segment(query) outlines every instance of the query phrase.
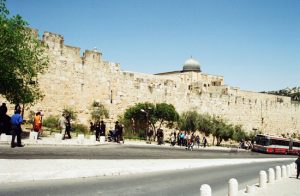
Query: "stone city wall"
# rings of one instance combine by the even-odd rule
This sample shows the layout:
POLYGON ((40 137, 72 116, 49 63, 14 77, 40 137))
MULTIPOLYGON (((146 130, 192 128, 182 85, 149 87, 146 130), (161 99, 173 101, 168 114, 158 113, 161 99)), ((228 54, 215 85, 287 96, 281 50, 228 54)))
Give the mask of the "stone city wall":
POLYGON ((78 112, 79 122, 86 124, 90 121, 90 107, 94 100, 103 103, 109 110, 110 117, 106 120, 108 128, 112 128, 114 122, 128 107, 140 102, 150 102, 155 103, 166 102, 174 105, 179 113, 190 110, 196 110, 201 113, 207 113, 225 118, 230 122, 243 125, 246 130, 262 130, 267 133, 273 133, 277 134, 281 133, 294 132, 299 133, 300 127, 300 105, 292 103, 290 97, 284 97, 240 90, 240 89, 224 85, 224 80, 222 76, 215 76, 201 73, 191 72, 181 72, 170 74, 160 74, 156 75, 130 72, 120 70, 120 65, 116 63, 104 61, 101 53, 96 50, 86 50, 81 57, 80 52, 80 48, 71 46, 64 45, 64 39, 61 35, 45 32, 42 39, 48 46, 48 53, 50 60, 49 68, 47 72, 39 77, 38 81, 46 96, 43 101, 29 109, 35 111, 42 109, 45 116, 60 114, 64 107, 72 107, 78 112))

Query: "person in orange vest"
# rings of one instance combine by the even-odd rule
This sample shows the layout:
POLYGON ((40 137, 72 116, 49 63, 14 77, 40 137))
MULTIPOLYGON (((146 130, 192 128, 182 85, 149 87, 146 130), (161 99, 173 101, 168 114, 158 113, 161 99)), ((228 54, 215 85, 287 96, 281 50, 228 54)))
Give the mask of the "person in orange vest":
POLYGON ((37 112, 34 118, 33 126, 33 130, 38 133, 38 139, 40 138, 42 125, 42 119, 41 112, 37 112))

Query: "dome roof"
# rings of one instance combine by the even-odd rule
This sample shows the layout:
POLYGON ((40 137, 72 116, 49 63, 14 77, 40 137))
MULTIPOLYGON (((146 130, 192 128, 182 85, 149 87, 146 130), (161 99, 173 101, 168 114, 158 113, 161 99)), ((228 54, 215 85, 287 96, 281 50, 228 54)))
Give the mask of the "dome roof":
POLYGON ((199 62, 194 59, 191 57, 190 59, 186 60, 183 66, 183 72, 191 71, 200 72, 201 72, 200 66, 199 62))

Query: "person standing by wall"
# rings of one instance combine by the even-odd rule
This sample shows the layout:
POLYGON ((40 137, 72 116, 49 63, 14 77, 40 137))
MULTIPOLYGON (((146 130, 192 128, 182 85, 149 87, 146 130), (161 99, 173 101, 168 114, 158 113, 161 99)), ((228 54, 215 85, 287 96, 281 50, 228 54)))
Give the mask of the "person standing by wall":
POLYGON ((180 145, 180 146, 184 146, 184 140, 185 136, 184 131, 181 131, 180 136, 179 140, 180 138, 180 143, 179 141, 180 145))
POLYGON ((106 130, 106 126, 103 120, 100 122, 100 136, 105 136, 106 130))
POLYGON ((122 141, 124 145, 124 140, 123 133, 124 129, 123 131, 124 126, 121 124, 119 126, 119 142, 122 141))
POLYGON ((157 131, 157 139, 158 145, 162 145, 164 140, 164 135, 163 130, 159 128, 157 131))
POLYGON ((15 112, 19 110, 21 113, 21 107, 19 103, 18 102, 15 106, 15 111, 14 109, 15 112))
POLYGON ((21 124, 23 121, 21 114, 20 116, 21 110, 19 109, 17 109, 14 114, 11 118, 12 134, 11 148, 14 148, 15 146, 20 147, 24 147, 21 143, 21 133, 22 131, 21 124), (15 143, 15 139, 17 136, 17 146, 15 143))
POLYGON ((6 103, 2 103, 2 105, 0 107, 0 114, 6 114, 8 109, 7 108, 6 103))
POLYGON ((99 137, 101 129, 101 126, 99 121, 96 121, 95 126, 94 124, 95 128, 96 133, 95 131, 96 141, 100 141, 99 137))
POLYGON ((66 128, 66 120, 64 112, 60 118, 58 124, 59 122, 59 127, 61 131, 62 136, 62 140, 66 139, 65 138, 66 128))
POLYGON ((38 133, 38 139, 40 138, 41 132, 42 122, 41 113, 39 112, 38 111, 35 115, 33 125, 33 130, 38 133))
POLYGON ((95 126, 93 122, 90 122, 90 131, 93 135, 94 134, 95 128, 95 126))
POLYGON ((0 105, 0 134, 5 133, 6 135, 10 135, 11 133, 11 117, 6 114, 7 112, 7 107, 5 103, 2 103, 1 107, 0 105))
POLYGON ((71 135, 70 132, 72 128, 71 125, 71 117, 72 116, 68 115, 66 117, 66 132, 68 136, 68 139, 71 139, 71 135))
POLYGON ((114 134, 115 132, 114 137, 114 141, 115 141, 119 143, 119 138, 120 140, 119 136, 120 138, 120 126, 118 121, 115 122, 115 127, 114 134))
POLYGON ((299 178, 300 170, 300 154, 298 154, 298 159, 295 161, 297 169, 297 174, 296 178, 298 179, 299 178))
POLYGON ((205 148, 207 145, 207 140, 205 136, 203 138, 203 147, 205 148))
POLYGON ((200 145, 200 137, 201 136, 197 135, 195 140, 196 140, 197 146, 199 149, 200 145))

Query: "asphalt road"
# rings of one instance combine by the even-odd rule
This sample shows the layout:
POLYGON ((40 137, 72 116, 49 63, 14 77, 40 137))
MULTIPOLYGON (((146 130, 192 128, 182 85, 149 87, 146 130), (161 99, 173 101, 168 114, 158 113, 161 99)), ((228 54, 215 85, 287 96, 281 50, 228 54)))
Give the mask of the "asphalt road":
POLYGON ((222 158, 220 159, 229 158, 227 159, 236 158, 275 158, 290 157, 283 155, 271 155, 263 154, 247 151, 243 152, 215 150, 209 150, 209 148, 203 151, 203 148, 192 151, 188 151, 183 148, 178 148, 154 146, 138 146, 128 145, 110 144, 112 145, 90 146, 66 146, 62 147, 54 146, 26 146, 23 148, 15 148, 11 149, 8 145, 0 145, 0 159, 209 159, 222 158))
POLYGON ((66 180, 51 180, 35 182, 2 184, 0 186, 0 196, 32 196, 73 195, 71 196, 88 195, 129 196, 151 196, 155 195, 160 196, 176 196, 187 195, 191 196, 195 195, 199 195, 199 189, 202 184, 209 184, 212 188, 213 196, 225 196, 227 192, 228 180, 233 177, 237 179, 239 183, 239 189, 243 189, 247 185, 251 185, 258 182, 258 175, 260 170, 266 170, 270 167, 274 167, 277 165, 287 164, 291 162, 274 161, 276 162, 273 162, 246 164, 239 165, 197 169, 189 169, 157 173, 121 176, 110 176, 93 178, 66 180))

